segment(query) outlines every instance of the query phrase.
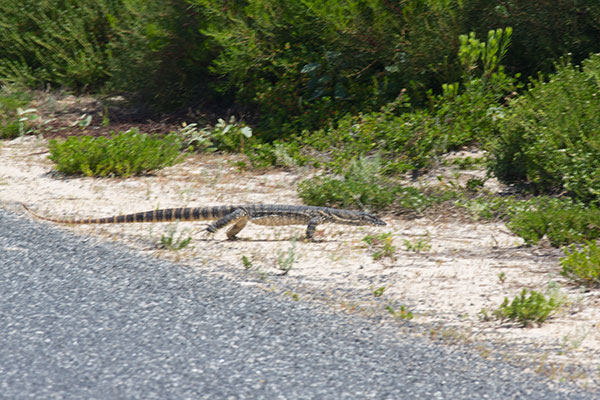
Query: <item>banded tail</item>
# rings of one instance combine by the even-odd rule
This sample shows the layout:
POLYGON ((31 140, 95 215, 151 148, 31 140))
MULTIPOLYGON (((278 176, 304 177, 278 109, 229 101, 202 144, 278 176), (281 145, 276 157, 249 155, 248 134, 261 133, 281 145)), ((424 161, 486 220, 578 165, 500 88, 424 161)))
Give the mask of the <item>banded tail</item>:
POLYGON ((39 219, 62 224, 96 224, 158 222, 189 221, 207 221, 217 219, 233 211, 233 207, 227 206, 204 207, 190 208, 177 208, 161 209, 149 211, 98 218, 69 219, 51 218, 39 215, 31 210, 24 204, 22 204, 26 211, 39 219))

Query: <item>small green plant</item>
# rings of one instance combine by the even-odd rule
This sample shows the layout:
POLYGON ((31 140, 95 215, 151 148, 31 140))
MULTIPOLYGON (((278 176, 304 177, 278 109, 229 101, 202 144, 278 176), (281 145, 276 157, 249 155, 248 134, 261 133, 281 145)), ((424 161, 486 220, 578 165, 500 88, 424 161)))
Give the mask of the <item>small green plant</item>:
POLYGON ((137 174, 144 174, 179 162, 184 158, 180 151, 181 145, 179 138, 173 134, 160 137, 140 134, 137 130, 133 129, 126 132, 114 134, 109 138, 103 137, 70 137, 64 141, 53 140, 49 142, 50 159, 56 163, 56 169, 60 172, 67 174, 83 174, 89 176, 120 176, 125 177, 137 174))
POLYGON ((516 321, 520 322, 523 326, 527 326, 534 322, 541 324, 548 318, 550 314, 559 308, 560 303, 556 296, 551 295, 547 298, 542 294, 536 291, 532 290, 528 293, 528 289, 523 289, 522 292, 511 301, 506 297, 498 309, 493 312, 498 319, 516 321))
POLYGON ((482 308, 478 314, 480 320, 484 322, 487 322, 491 320, 491 318, 486 308, 482 308))
POLYGON ((470 178, 466 183, 465 187, 468 191, 475 192, 483 188, 484 184, 485 184, 485 180, 477 178, 470 178))
POLYGON ((385 285, 374 290, 373 293, 374 297, 380 297, 382 296, 386 289, 385 285))
POLYGON ((176 229, 177 228, 173 227, 168 230, 166 235, 161 236, 161 248, 168 250, 174 251, 178 251, 187 247, 191 241, 192 237, 188 235, 184 239, 184 232, 180 233, 177 237, 175 237, 176 229))
POLYGON ((277 260, 278 268, 282 271, 281 275, 286 275, 292 268, 294 264, 297 260, 296 248, 296 244, 297 238, 295 237, 291 240, 291 244, 286 253, 280 251, 277 260))
POLYGON ((368 235, 363 238, 363 241, 369 245, 373 252, 373 260, 379 260, 386 257, 390 258, 394 258, 396 250, 396 247, 392 243, 392 233, 391 232, 387 233, 382 233, 374 235, 368 235))
POLYGON ((242 261, 242 263, 245 269, 248 270, 252 268, 253 266, 253 264, 247 256, 243 255, 241 259, 242 261))
POLYGON ((199 152, 207 152, 216 150, 213 145, 210 139, 210 130, 206 129, 199 129, 197 123, 192 123, 188 124, 184 122, 181 128, 175 133, 181 138, 182 148, 189 149, 199 152))
POLYGON ((239 152, 243 152, 247 141, 252 138, 252 129, 241 121, 240 122, 236 121, 235 117, 231 116, 228 122, 227 122, 219 118, 217 123, 213 128, 211 132, 211 138, 217 149, 222 151, 239 152))
POLYGON ((498 274, 498 278, 501 284, 504 284, 506 280, 506 274, 503 272, 501 272, 498 274))
POLYGON ((600 249, 595 242, 587 242, 580 251, 573 246, 565 249, 565 257, 561 258, 560 263, 562 267, 561 275, 569 278, 588 286, 596 286, 600 285, 600 249))
POLYGON ((407 251, 411 251, 417 253, 430 251, 432 246, 429 235, 428 237, 422 238, 418 238, 412 241, 405 239, 404 238, 403 243, 407 251))
POLYGON ((452 164, 457 166, 459 169, 464 170, 469 170, 476 169, 479 165, 484 165, 485 159, 481 158, 474 158, 470 156, 466 156, 468 157, 461 158, 457 158, 453 160, 452 159, 452 164))
POLYGON ((414 318, 414 316, 412 312, 407 309, 404 305, 401 305, 399 309, 397 310, 392 307, 393 306, 388 305, 384 308, 395 318, 405 320, 410 320, 414 318))

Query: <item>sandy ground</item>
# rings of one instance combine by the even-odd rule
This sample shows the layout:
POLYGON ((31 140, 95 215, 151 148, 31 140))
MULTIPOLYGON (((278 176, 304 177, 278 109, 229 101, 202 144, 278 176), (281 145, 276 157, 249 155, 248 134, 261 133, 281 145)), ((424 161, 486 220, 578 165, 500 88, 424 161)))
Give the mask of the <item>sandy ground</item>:
MULTIPOLYGON (((429 335, 450 337, 452 341, 478 343, 482 355, 493 353, 509 360, 528 363, 531 369, 543 371, 557 378, 573 378, 584 385, 597 386, 600 376, 600 291, 577 288, 560 276, 559 250, 541 247, 528 248, 501 223, 481 223, 449 218, 420 218, 411 220, 385 215, 386 227, 356 227, 325 225, 318 227, 318 243, 302 241, 306 227, 263 227, 249 224, 239 235, 239 241, 226 241, 225 231, 208 238, 204 232, 207 223, 122 224, 118 225, 55 226, 103 240, 116 241, 153 256, 167 258, 195 266, 199 273, 219 274, 246 284, 280 292, 298 299, 323 302, 341 310, 376 315, 389 322, 391 315, 385 308, 400 310, 402 306, 414 315, 413 322, 429 335), (525 328, 482 317, 482 308, 491 314, 507 295, 511 300, 523 287, 540 291, 557 290, 566 300, 560 310, 543 325, 525 328), (373 251, 363 240, 364 236, 390 232, 396 250, 391 257, 374 260, 373 251), (191 237, 190 245, 178 251, 161 248, 162 239, 171 236, 176 240, 191 237), (281 267, 292 253, 294 259, 287 275, 282 275, 281 267), (432 247, 419 252, 409 249, 409 244, 428 244, 432 247)), ((40 214, 53 217, 97 217, 171 207, 258 203, 301 204, 295 189, 300 176, 296 173, 277 170, 262 172, 240 172, 231 162, 233 156, 203 155, 191 156, 182 163, 159 171, 155 175, 124 179, 66 178, 53 172, 53 163, 47 159, 47 140, 30 136, 0 143, 0 205, 30 218, 18 204, 23 202, 40 214)), ((399 328, 404 323, 397 317, 399 328)))

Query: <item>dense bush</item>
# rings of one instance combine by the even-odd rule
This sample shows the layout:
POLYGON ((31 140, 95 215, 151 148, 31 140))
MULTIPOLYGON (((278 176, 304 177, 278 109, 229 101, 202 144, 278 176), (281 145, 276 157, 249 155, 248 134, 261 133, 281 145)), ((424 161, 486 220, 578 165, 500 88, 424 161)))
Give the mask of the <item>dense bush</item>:
POLYGON ((102 137, 70 137, 64 141, 53 140, 49 142, 50 159, 56 163, 56 169, 60 172, 67 174, 83 174, 89 176, 121 176, 125 177, 136 174, 144 174, 176 163, 182 160, 180 139, 174 134, 161 137, 141 134, 134 129, 123 133, 113 134, 110 138, 102 137))
POLYGON ((439 95, 443 83, 463 81, 457 36, 473 30, 480 36, 497 27, 515 26, 514 49, 506 55, 511 75, 521 70, 528 76, 541 68, 546 72, 549 61, 570 51, 577 62, 599 47, 600 5, 584 0, 486 2, 479 0, 407 0, 402 2, 353 0, 345 1, 306 0, 298 2, 279 0, 97 0, 0 1, 0 81, 21 81, 31 86, 63 86, 69 89, 118 92, 155 112, 196 106, 234 109, 252 121, 260 138, 267 141, 325 127, 348 114, 371 113, 391 101, 404 89, 418 108, 428 104, 428 89, 439 95))
POLYGON ((559 199, 540 197, 531 200, 513 209, 508 226, 511 231, 524 239, 527 244, 537 244, 542 238, 546 237, 552 246, 557 247, 574 243, 580 243, 600 237, 600 210, 596 207, 588 207, 580 203, 576 203, 568 199, 559 199))
POLYGON ((493 158, 489 168, 500 179, 507 182, 520 182, 527 183, 535 193, 548 193, 565 191, 574 197, 586 201, 598 201, 600 194, 600 105, 599 89, 600 85, 600 55, 593 55, 583 63, 582 69, 564 63, 557 68, 557 73, 548 79, 540 78, 534 81, 528 91, 513 102, 503 122, 499 138, 492 147, 493 158))
POLYGON ((363 156, 378 155, 385 161, 386 172, 406 172, 429 167, 442 153, 468 145, 488 142, 504 112, 501 102, 504 96, 518 88, 515 79, 506 75, 500 63, 510 43, 511 31, 509 27, 506 31, 500 30, 490 31, 486 42, 480 42, 473 34, 460 36, 459 57, 461 61, 463 82, 442 85, 442 92, 439 96, 429 92, 430 108, 414 111, 404 90, 393 102, 388 103, 378 112, 344 116, 334 125, 303 135, 292 137, 285 143, 278 143, 272 148, 273 154, 269 155, 264 147, 250 157, 256 162, 264 161, 278 163, 281 158, 275 152, 283 150, 300 164, 309 162, 326 166, 338 172, 346 168, 350 162, 363 156))
POLYGON ((264 139, 274 139, 307 129, 318 129, 339 118, 347 112, 374 111, 397 96, 402 88, 415 88, 421 96, 424 88, 440 85, 443 81, 454 81, 460 74, 455 54, 460 26, 460 1, 409 0, 400 7, 388 2, 355 0, 340 2, 317 0, 294 2, 279 0, 250 0, 246 2, 231 1, 191 0, 209 16, 210 25, 205 32, 221 46, 222 50, 214 65, 214 71, 225 76, 223 89, 234 88, 238 101, 260 114, 258 129, 264 139))

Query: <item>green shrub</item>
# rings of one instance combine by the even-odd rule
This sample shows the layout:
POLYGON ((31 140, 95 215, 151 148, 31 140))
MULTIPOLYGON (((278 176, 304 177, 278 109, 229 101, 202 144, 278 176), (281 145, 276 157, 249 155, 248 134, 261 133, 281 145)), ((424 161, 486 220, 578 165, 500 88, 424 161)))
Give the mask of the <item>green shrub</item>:
POLYGON ((121 176, 125 177, 136 174, 144 174, 157 169, 172 165, 182 160, 180 139, 174 134, 167 135, 162 137, 141 134, 136 130, 131 130, 123 133, 113 134, 110 138, 102 137, 70 137, 64 141, 51 140, 49 143, 50 159, 56 163, 56 169, 60 172, 67 174, 83 174, 89 176, 121 176))
POLYGON ((588 242, 581 250, 577 250, 574 246, 565 249, 565 257, 561 258, 560 263, 562 267, 561 275, 570 278, 583 284, 589 286, 596 286, 600 285, 600 249, 595 242, 588 242))
POLYGON ((509 229, 514 233, 523 238, 527 244, 537 244, 545 235, 549 241, 551 245, 557 247, 574 243, 579 243, 600 237, 600 209, 594 206, 588 206, 574 202, 569 199, 556 199, 544 197, 540 197, 527 202, 524 207, 513 213, 508 224, 509 229))
POLYGON ((516 296, 511 303, 506 296, 500 307, 493 314, 500 319, 506 319, 519 322, 526 326, 534 322, 541 324, 548 318, 550 314, 560 306, 560 301, 553 296, 546 297, 542 294, 533 290, 529 291, 529 296, 527 289, 523 289, 520 295, 516 296))
POLYGON ((592 56, 584 62, 582 70, 570 65, 560 65, 556 74, 551 76, 547 82, 541 78, 536 80, 526 93, 513 101, 503 123, 500 136, 491 147, 492 158, 490 162, 490 170, 500 179, 506 182, 520 182, 527 183, 535 193, 551 193, 565 190, 575 198, 588 202, 597 201, 600 195, 600 149, 600 97, 598 93, 600 86, 600 54, 592 56))

